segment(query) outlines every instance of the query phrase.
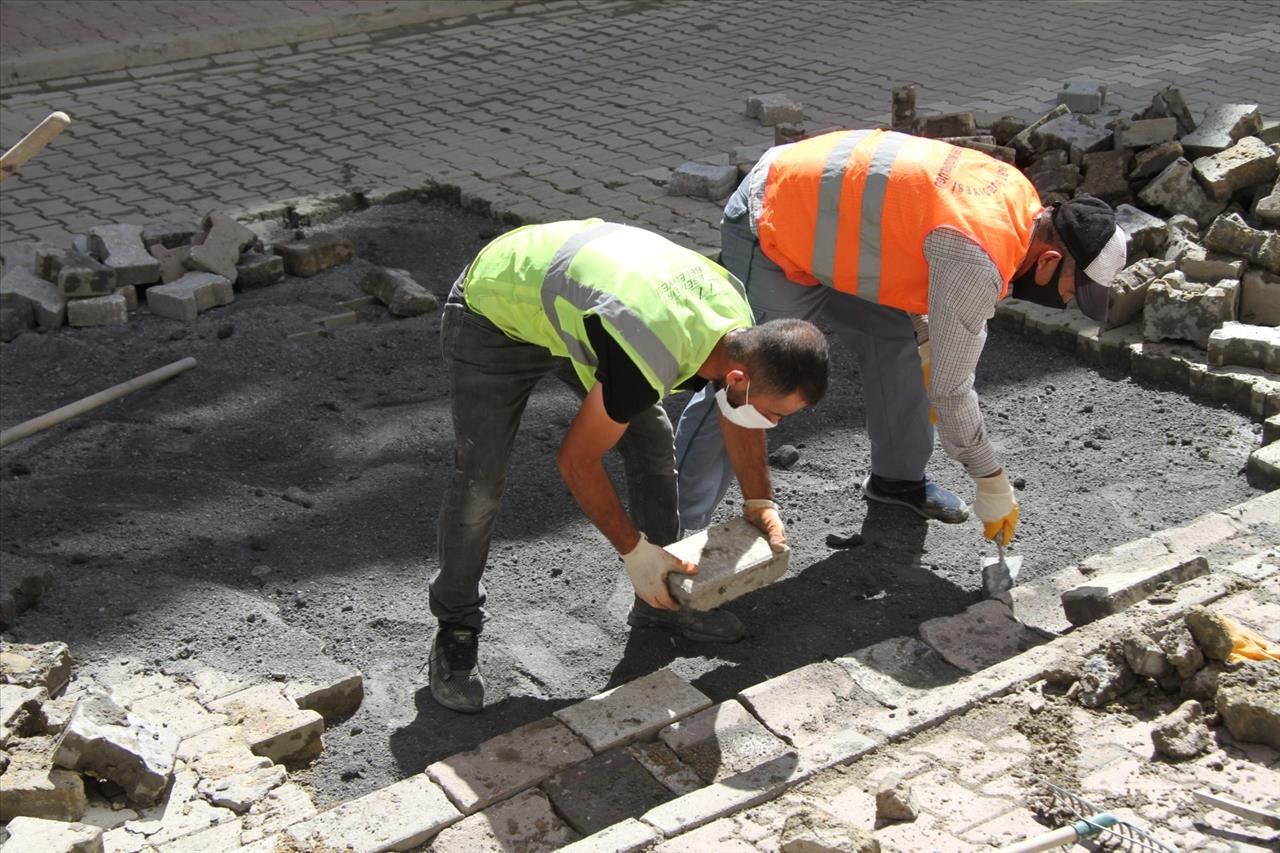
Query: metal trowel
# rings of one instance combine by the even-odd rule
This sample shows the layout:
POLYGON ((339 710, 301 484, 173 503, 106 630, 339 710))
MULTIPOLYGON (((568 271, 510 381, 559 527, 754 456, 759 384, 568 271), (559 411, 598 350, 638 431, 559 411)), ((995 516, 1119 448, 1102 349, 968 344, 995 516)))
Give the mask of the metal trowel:
POLYGON ((987 557, 983 560, 982 573, 983 590, 986 598, 994 598, 1010 590, 1019 576, 1023 562, 1023 556, 1013 556, 1006 558, 1004 545, 997 539, 998 556, 994 558, 987 557))

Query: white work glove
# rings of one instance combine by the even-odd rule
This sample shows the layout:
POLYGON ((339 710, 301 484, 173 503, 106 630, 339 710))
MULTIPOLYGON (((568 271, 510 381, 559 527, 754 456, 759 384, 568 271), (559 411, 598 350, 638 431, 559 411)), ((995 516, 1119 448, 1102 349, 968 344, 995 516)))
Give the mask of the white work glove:
POLYGON ((787 549, 787 539, 785 529, 776 503, 769 499, 749 499, 743 503, 743 516, 761 531, 767 538, 773 552, 779 553, 787 549))
POLYGON ((1019 507, 1006 474, 1002 471, 992 476, 976 478, 977 494, 972 507, 974 512, 983 523, 985 538, 995 540, 999 537, 1000 544, 1008 545, 1014 535, 1019 515, 1019 507))
POLYGON ((633 550, 622 556, 629 577, 638 597, 651 606, 662 609, 679 610, 679 606, 671 596, 666 585, 666 577, 669 573, 696 574, 696 565, 681 560, 664 549, 649 542, 642 532, 639 541, 633 550))
MULTIPOLYGON (((918 352, 922 365, 924 387, 927 395, 929 393, 931 381, 931 353, 928 340, 918 346, 918 352)), ((935 409, 931 403, 929 411, 930 424, 937 424, 937 414, 935 409)))

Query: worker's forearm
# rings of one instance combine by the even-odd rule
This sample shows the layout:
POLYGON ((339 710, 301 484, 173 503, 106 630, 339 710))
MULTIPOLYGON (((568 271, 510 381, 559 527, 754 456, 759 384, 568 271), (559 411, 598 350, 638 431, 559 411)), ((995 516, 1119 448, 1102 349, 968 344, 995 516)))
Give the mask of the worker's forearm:
POLYGON ((766 456, 766 442, 763 430, 742 428, 721 417, 721 430, 729 457, 739 481, 744 499, 773 498, 766 456))
POLYGON ((640 534, 627 515, 615 488, 600 459, 579 459, 562 457, 558 462, 563 479, 581 509, 621 555, 633 551, 639 541, 640 534))

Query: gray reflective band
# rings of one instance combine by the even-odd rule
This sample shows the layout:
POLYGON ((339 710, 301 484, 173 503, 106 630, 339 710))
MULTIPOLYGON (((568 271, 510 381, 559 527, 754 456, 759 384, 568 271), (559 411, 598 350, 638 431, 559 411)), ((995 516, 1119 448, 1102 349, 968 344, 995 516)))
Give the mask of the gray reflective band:
POLYGON ((900 149, 910 137, 902 133, 890 132, 884 135, 867 169, 861 204, 860 225, 860 243, 858 269, 858 296, 878 304, 881 277, 882 231, 882 219, 885 196, 893 164, 900 149))
POLYGON ((594 367, 598 361, 584 344, 565 331, 555 309, 556 298, 564 299, 580 311, 593 313, 608 321, 656 374, 662 383, 664 396, 670 393, 679 376, 680 367, 675 357, 655 333, 617 297, 579 282, 569 276, 569 269, 574 257, 587 244, 626 226, 614 223, 601 223, 572 236, 555 253, 544 277, 541 295, 545 314, 554 329, 566 346, 572 359, 581 364, 594 367))
POLYGON ((832 286, 838 235, 840 198, 845 183, 844 177, 848 160, 854 149, 871 131, 861 130, 849 133, 834 146, 826 158, 821 176, 814 243, 811 266, 813 276, 825 285, 832 286))

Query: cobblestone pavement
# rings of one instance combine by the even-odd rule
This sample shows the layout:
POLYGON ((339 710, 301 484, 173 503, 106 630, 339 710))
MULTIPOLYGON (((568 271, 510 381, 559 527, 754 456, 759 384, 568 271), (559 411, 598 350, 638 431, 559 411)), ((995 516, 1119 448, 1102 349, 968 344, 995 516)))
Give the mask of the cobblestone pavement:
POLYGON ((1217 102, 1257 101, 1272 118, 1280 114, 1280 19, 1272 2, 1111 3, 929 2, 878 3, 666 2, 555 0, 426 26, 227 54, 116 74, 4 89, 0 103, 0 144, 10 145, 52 109, 69 112, 74 125, 2 187, 0 241, 63 239, 101 221, 150 221, 307 196, 439 183, 522 218, 539 220, 596 215, 651 227, 699 248, 716 248, 717 205, 665 195, 660 176, 684 161, 722 156, 738 145, 771 142, 772 130, 743 115, 746 94, 789 91, 805 102, 811 128, 887 121, 892 86, 916 82, 921 110, 974 109, 1031 117, 1051 106, 1063 80, 1085 78, 1108 84, 1110 110, 1117 115, 1143 107, 1162 84, 1178 84, 1196 113, 1217 102))

